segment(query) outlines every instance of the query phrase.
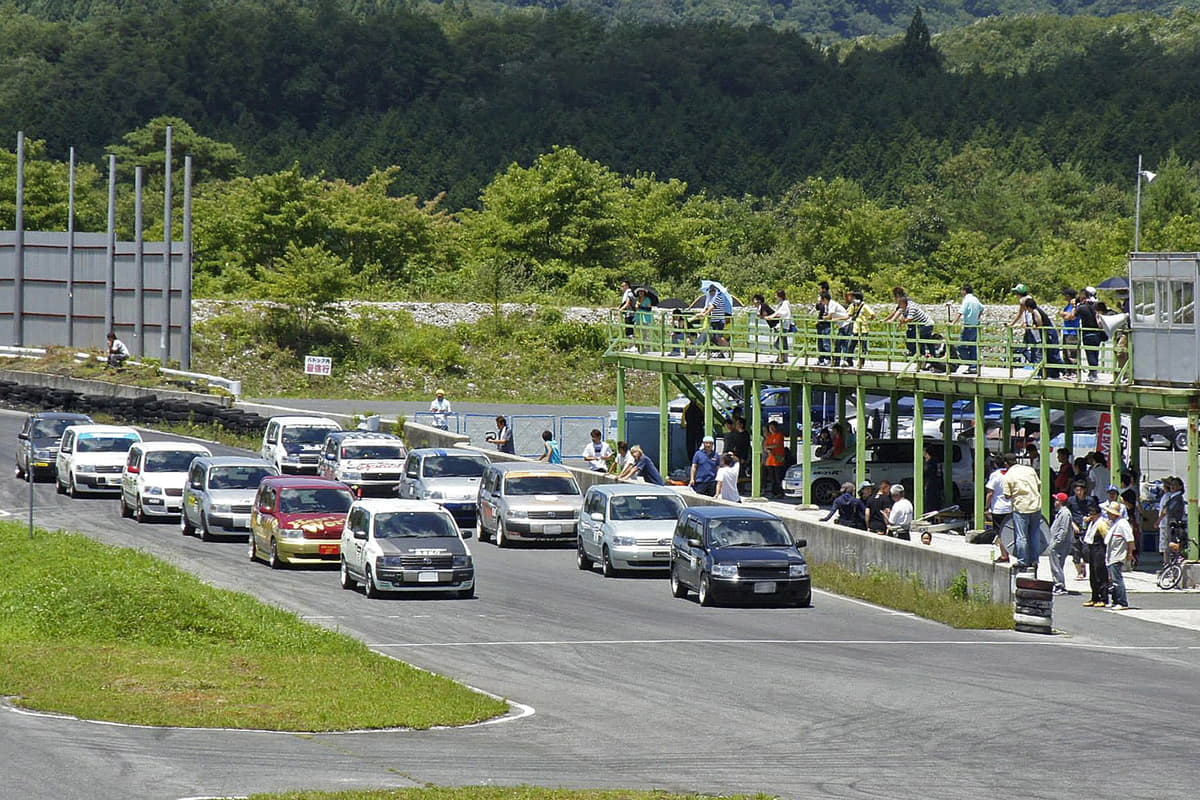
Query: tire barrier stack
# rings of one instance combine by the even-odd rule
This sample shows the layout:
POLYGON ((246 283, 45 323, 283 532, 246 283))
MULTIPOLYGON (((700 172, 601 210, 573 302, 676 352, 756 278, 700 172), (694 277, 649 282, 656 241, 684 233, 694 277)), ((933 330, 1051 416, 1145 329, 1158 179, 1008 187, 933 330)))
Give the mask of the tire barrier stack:
POLYGON ((1049 634, 1053 632, 1052 623, 1053 582, 1027 577, 1016 577, 1014 596, 1014 626, 1017 631, 1030 633, 1049 634))
POLYGON ((158 397, 151 392, 135 398, 119 398, 88 394, 66 389, 56 389, 22 384, 0 379, 0 405, 19 410, 63 411, 90 414, 98 412, 109 415, 129 424, 144 425, 163 422, 205 425, 216 424, 235 434, 244 435, 260 434, 266 427, 267 419, 255 413, 227 407, 214 402, 158 397))

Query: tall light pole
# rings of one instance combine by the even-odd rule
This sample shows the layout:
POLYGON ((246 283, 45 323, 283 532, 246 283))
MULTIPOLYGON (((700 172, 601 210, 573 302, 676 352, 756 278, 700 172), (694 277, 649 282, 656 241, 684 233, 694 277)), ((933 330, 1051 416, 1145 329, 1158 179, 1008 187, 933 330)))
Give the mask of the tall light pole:
POLYGON ((1140 252, 1140 201, 1142 180, 1144 178, 1147 184, 1151 183, 1156 176, 1156 173, 1143 170, 1142 165, 1142 157, 1139 153, 1138 160, 1136 183, 1135 208, 1135 238, 1133 252, 1140 252))

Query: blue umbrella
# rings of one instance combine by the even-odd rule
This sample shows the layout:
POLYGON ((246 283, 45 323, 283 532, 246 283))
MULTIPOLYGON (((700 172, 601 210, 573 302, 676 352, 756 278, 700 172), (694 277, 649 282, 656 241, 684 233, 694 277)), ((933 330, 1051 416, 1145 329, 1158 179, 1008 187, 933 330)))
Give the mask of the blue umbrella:
POLYGON ((1100 290, 1110 290, 1129 289, 1129 284, 1128 279, 1122 275, 1115 277, 1111 277, 1098 284, 1096 288, 1100 290))

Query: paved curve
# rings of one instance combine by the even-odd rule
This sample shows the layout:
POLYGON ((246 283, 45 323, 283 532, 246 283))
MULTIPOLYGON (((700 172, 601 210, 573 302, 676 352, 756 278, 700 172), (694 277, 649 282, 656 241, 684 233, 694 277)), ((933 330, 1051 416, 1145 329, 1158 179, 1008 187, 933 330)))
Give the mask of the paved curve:
MULTIPOLYGON (((279 571, 247 562, 243 542, 201 543, 168 524, 142 525, 120 518, 114 500, 67 500, 45 482, 36 488, 35 516, 38 526, 77 528, 105 542, 143 548, 193 572, 214 585, 242 590, 361 638, 379 650, 528 705, 536 712, 525 719, 461 730, 313 735, 127 728, 0 710, 0 796, 19 798, 172 798, 291 789, 486 783, 659 788, 711 792, 762 791, 795 797, 1060 798, 1068 795, 1186 797, 1200 785, 1182 766, 1166 781, 1162 764, 1188 764, 1200 731, 1192 686, 1200 676, 1200 634, 1110 616, 1112 625, 1088 636, 1041 638, 1012 633, 955 631, 915 618, 818 593, 814 609, 706 609, 671 598, 664 580, 644 578, 610 580, 576 571, 570 550, 474 546, 480 577, 478 600, 366 600, 360 593, 342 591, 332 570, 279 571)), ((0 479, 0 508, 21 516, 28 487, 10 478, 0 479)), ((14 442, 19 416, 1 413, 0 442, 14 442)), ((330 675, 330 691, 349 690, 330 675)))

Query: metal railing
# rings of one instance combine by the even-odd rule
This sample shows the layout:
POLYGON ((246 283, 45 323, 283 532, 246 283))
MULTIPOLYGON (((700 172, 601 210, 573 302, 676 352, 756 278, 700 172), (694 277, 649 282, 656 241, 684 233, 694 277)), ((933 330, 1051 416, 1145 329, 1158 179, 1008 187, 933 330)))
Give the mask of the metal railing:
POLYGON ((658 313, 648 321, 634 322, 630 337, 620 313, 614 311, 608 318, 608 354, 633 353, 660 358, 702 362, 725 359, 743 363, 778 364, 793 367, 853 368, 880 371, 928 371, 950 373, 963 369, 985 377, 1033 381, 1045 379, 1084 383, 1092 380, 1123 385, 1132 382, 1130 338, 1127 329, 1117 331, 1113 340, 1092 344, 1061 344, 1061 329, 1018 329, 1005 325, 984 325, 977 328, 978 342, 962 341, 963 326, 940 322, 925 326, 874 321, 866 332, 843 334, 833 321, 828 332, 818 329, 819 321, 812 317, 797 319, 796 330, 783 333, 771 329, 752 312, 736 312, 723 330, 714 329, 707 317, 658 313))

